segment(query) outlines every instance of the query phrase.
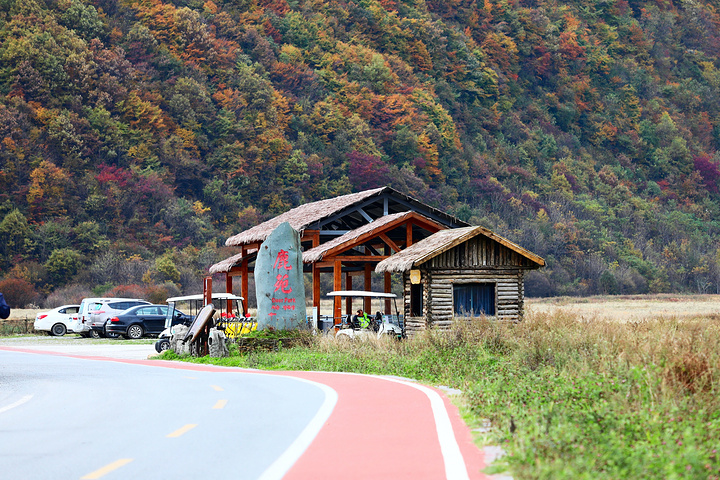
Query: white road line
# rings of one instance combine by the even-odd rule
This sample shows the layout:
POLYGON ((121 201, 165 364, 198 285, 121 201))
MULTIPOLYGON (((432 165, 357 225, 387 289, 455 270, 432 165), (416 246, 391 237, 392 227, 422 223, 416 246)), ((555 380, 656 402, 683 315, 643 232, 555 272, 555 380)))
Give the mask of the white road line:
POLYGON ((336 391, 330 387, 321 383, 311 381, 295 377, 289 376, 285 378, 292 378, 315 386, 321 389, 325 394, 325 399, 315 415, 296 439, 280 457, 260 476, 258 480, 280 480, 303 454, 318 434, 331 414, 338 400, 338 395, 336 391))
POLYGON ((21 405, 27 402, 34 397, 32 396, 34 395, 26 395, 19 400, 11 404, 4 407, 0 408, 0 413, 4 413, 4 412, 21 405))
MULTIPOLYGON (((427 387, 407 381, 397 379, 385 376, 373 376, 376 378, 401 384, 423 391, 430 401, 442 454, 444 462, 446 475, 446 480, 469 480, 469 477, 466 465, 455 436, 450 418, 442 398, 436 391, 427 387)), ((347 375, 363 375, 352 373, 341 373, 347 375)))
POLYGON ((467 468, 455 435, 450 418, 442 398, 436 391, 424 386, 409 382, 386 377, 378 377, 386 380, 406 385, 417 389, 425 393, 431 403, 431 407, 435 420, 438 437, 445 466, 446 478, 449 480, 469 480, 467 468))

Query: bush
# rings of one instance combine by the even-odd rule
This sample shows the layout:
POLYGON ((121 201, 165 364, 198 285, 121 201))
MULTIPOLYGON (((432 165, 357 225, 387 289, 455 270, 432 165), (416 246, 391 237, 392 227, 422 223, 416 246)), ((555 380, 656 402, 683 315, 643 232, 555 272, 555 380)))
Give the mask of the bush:
POLYGON ((80 304, 83 298, 92 297, 93 295, 91 291, 87 286, 79 284, 72 284, 53 291, 43 302, 43 307, 48 309, 57 307, 62 305, 73 304, 80 304))
POLYGON ((168 298, 182 295, 180 289, 172 282, 167 282, 161 285, 153 285, 147 288, 146 295, 147 295, 146 299, 154 304, 165 304, 168 298))
POLYGON ((32 284, 25 280, 14 278, 11 278, 0 281, 0 293, 3 293, 6 301, 11 308, 23 308, 34 303, 39 301, 39 295, 32 284))
POLYGON ((134 284, 129 285, 119 285, 107 291, 105 295, 109 297, 128 298, 139 298, 143 299, 147 297, 148 293, 148 289, 140 285, 134 284))

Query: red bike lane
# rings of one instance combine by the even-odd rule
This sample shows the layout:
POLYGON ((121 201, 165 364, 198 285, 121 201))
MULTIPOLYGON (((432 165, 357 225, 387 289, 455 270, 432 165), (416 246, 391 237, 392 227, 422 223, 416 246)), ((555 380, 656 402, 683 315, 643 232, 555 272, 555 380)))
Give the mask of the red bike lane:
POLYGON ((238 372, 292 377, 324 386, 337 393, 337 400, 329 415, 323 416, 324 422, 302 445, 301 452, 272 469, 272 473, 260 478, 291 480, 358 480, 362 479, 465 480, 482 480, 491 478, 481 472, 485 465, 483 452, 473 443, 471 431, 462 420, 458 410, 443 392, 411 381, 387 377, 334 372, 266 371, 156 360, 138 360, 69 354, 31 349, 0 347, 1 349, 152 366, 195 371, 238 372))
POLYGON ((481 471, 485 466, 483 454, 473 442, 470 430, 462 420, 457 409, 442 392, 407 381, 399 381, 393 378, 352 374, 317 372, 281 372, 286 375, 299 377, 329 386, 338 393, 337 405, 314 441, 283 478, 289 480, 326 479, 358 480, 363 479, 488 479, 481 471), (444 415, 449 423, 443 426, 436 417, 444 415), (432 404, 431 395, 435 395, 435 410, 432 404))

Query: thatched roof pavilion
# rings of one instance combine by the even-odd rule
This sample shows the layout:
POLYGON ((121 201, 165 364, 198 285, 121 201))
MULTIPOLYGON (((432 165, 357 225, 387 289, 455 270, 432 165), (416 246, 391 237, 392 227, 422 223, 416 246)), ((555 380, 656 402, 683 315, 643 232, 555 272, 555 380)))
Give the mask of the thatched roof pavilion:
POLYGON ((307 230, 318 230, 321 235, 338 236, 383 216, 404 211, 418 211, 425 216, 448 226, 466 226, 466 223, 448 214, 388 187, 378 188, 309 203, 294 208, 269 220, 227 239, 226 246, 239 246, 262 242, 280 223, 287 222, 302 235, 307 230))
MULTIPOLYGON (((320 271, 333 273, 336 287, 340 282, 341 272, 346 274, 345 283, 351 282, 350 274, 362 272, 367 287, 373 265, 388 256, 441 229, 468 226, 465 222, 389 187, 383 187, 314 202, 299 206, 227 239, 225 245, 238 247, 242 250, 237 254, 210 267, 210 273, 226 273, 226 291, 232 291, 232 276, 241 276, 241 296, 248 297, 248 277, 254 268, 254 261, 260 244, 284 221, 300 232, 307 272, 313 272, 313 305, 319 308, 320 300, 320 271)), ((340 306, 337 302, 334 313, 339 314, 340 306)), ((389 274, 386 278, 386 285, 389 290, 389 274)))

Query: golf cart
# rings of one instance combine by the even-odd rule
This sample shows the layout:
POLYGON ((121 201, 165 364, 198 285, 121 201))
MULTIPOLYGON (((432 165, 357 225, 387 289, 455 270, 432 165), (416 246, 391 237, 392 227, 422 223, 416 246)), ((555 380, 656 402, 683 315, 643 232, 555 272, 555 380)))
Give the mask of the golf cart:
POLYGON ((348 337, 352 339, 364 336, 375 336, 380 339, 383 335, 389 335, 399 339, 406 338, 404 323, 397 308, 396 295, 391 293, 353 290, 348 291, 334 291, 326 294, 331 297, 351 298, 362 298, 364 303, 364 299, 368 298, 373 299, 377 299, 381 302, 376 311, 377 313, 373 315, 371 310, 368 314, 370 324, 368 328, 362 328, 352 315, 342 315, 340 324, 335 324, 333 328, 336 337, 348 337), (383 314, 380 312, 384 310, 384 303, 386 299, 393 299, 393 303, 395 314, 383 314))
MULTIPOLYGON (((212 326, 223 330, 227 337, 236 337, 257 329, 257 322, 246 312, 243 297, 227 293, 212 293, 212 302, 215 309, 212 326)), ((190 326, 204 306, 205 297, 201 294, 187 296, 167 298, 168 311, 165 321, 165 329, 159 336, 154 347, 159 354, 170 347, 170 338, 178 325, 190 326), (182 311, 191 317, 189 322, 178 323, 177 319, 181 316, 182 311)))

